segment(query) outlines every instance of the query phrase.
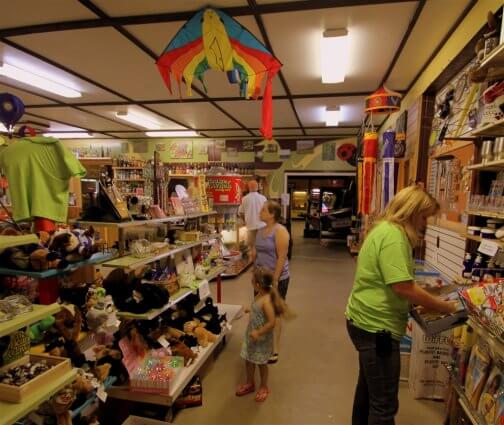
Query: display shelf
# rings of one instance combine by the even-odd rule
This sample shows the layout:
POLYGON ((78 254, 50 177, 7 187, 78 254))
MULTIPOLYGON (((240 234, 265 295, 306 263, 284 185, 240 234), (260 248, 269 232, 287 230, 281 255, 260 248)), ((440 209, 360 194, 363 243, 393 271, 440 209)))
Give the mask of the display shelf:
POLYGON ((490 53, 481 63, 478 70, 481 70, 492 67, 499 67, 504 65, 504 43, 502 43, 494 49, 490 53))
POLYGON ((462 233, 461 236, 467 239, 481 243, 483 240, 495 243, 496 244, 501 248, 504 248, 504 242, 500 241, 501 240, 484 239, 480 236, 471 235, 466 233, 462 233))
POLYGON ((112 167, 112 169, 119 170, 143 170, 144 167, 114 167, 116 166, 112 167))
POLYGON ((459 403, 473 425, 486 425, 486 421, 481 415, 481 414, 472 408, 470 403, 467 397, 464 389, 461 385, 457 380, 453 373, 452 367, 447 365, 446 368, 450 376, 450 384, 457 394, 459 403))
POLYGON ((0 250, 3 250, 9 248, 30 244, 39 244, 39 238, 34 234, 30 234, 28 235, 12 236, 0 235, 0 250))
POLYGON ((72 263, 67 267, 63 269, 51 269, 43 271, 37 272, 35 271, 12 269, 0 267, 0 275, 17 276, 27 276, 40 279, 53 277, 62 275, 68 273, 72 272, 84 266, 89 265, 99 264, 108 260, 114 257, 115 253, 95 253, 90 259, 72 263))
POLYGON ((493 358, 496 360, 504 361, 504 342, 489 329, 485 326, 481 324, 472 317, 470 317, 468 321, 468 325, 478 334, 485 343, 493 358))
POLYGON ((450 154, 460 149, 474 144, 471 140, 457 140, 452 143, 448 144, 447 144, 436 149, 434 154, 430 158, 437 159, 438 159, 450 154))
POLYGON ((0 337, 2 337, 10 334, 21 328, 28 326, 41 320, 48 316, 58 313, 60 310, 60 306, 57 302, 49 305, 41 305, 33 304, 33 310, 29 312, 17 315, 12 319, 4 322, 0 322, 0 337))
POLYGON ((44 384, 43 388, 29 396, 22 403, 12 403, 0 401, 0 425, 10 425, 19 419, 27 415, 35 409, 42 403, 74 380, 77 374, 77 371, 73 369, 57 379, 52 380, 44 384))
POLYGON ((467 167, 468 170, 487 171, 493 171, 497 172, 504 171, 504 160, 496 160, 498 161, 493 161, 482 164, 478 164, 472 165, 467 167))
POLYGON ((132 270, 176 254, 191 248, 202 244, 210 240, 218 238, 217 237, 210 236, 200 239, 199 241, 186 244, 164 251, 156 255, 144 258, 137 258, 132 255, 128 255, 113 259, 113 260, 103 263, 103 267, 124 268, 122 269, 132 270))
MULTIPOLYGON (((90 406, 97 400, 97 395, 95 390, 92 395, 81 405, 75 409, 70 411, 71 417, 73 419, 74 419, 80 415, 86 408, 90 406)), ((117 377, 113 376, 108 376, 110 377, 107 377, 103 384, 105 390, 107 390, 117 381, 117 377)))
POLYGON ((143 179, 115 179, 116 181, 121 182, 144 182, 147 180, 143 179))
POLYGON ((494 123, 488 124, 480 128, 473 130, 471 134, 474 136, 488 136, 495 137, 504 136, 504 118, 499 120, 494 123))
POLYGON ((186 219, 191 219, 203 217, 217 214, 217 211, 211 211, 207 212, 203 212, 191 214, 170 216, 162 218, 146 220, 134 220, 122 222, 106 222, 86 221, 82 221, 78 220, 76 222, 86 226, 92 225, 93 226, 100 226, 120 228, 126 228, 152 224, 160 224, 165 223, 174 222, 186 219))
POLYGON ((489 218, 493 218, 504 219, 504 214, 495 213, 491 212, 484 211, 468 210, 464 212, 466 213, 465 214, 469 215, 485 217, 489 218))
POLYGON ((222 276, 224 278, 236 277, 238 276, 249 267, 252 263, 252 262, 250 259, 239 271, 235 272, 223 273, 222 276))
MULTIPOLYGON (((170 386, 169 392, 164 394, 150 394, 130 391, 128 386, 111 387, 107 394, 111 397, 119 399, 155 404, 167 406, 171 406, 191 380, 201 368, 230 331, 226 328, 223 328, 216 341, 205 348, 201 348, 195 361, 189 366, 185 367, 170 386)), ((228 323, 231 323, 239 317, 243 310, 243 307, 239 305, 217 304, 219 310, 219 314, 227 314, 228 323)))

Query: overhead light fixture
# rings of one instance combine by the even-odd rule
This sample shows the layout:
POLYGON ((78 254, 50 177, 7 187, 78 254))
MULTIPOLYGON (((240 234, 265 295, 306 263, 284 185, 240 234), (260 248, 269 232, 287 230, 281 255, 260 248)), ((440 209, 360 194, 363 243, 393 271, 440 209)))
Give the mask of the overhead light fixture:
POLYGON ((76 98, 81 97, 81 93, 73 88, 69 87, 63 82, 58 81, 52 77, 50 78, 32 72, 6 63, 0 63, 0 75, 10 78, 34 87, 68 98, 76 98))
POLYGON ((195 131, 189 130, 191 131, 151 131, 144 133, 149 137, 171 137, 175 138, 186 137, 200 137, 200 135, 195 131))
POLYGON ((60 139, 75 139, 90 138, 94 137, 91 133, 85 132, 62 132, 60 133, 43 133, 44 138, 45 137, 52 137, 60 139))
POLYGON ((335 29, 333 30, 328 30, 324 32, 321 41, 321 66, 322 82, 327 84, 334 83, 339 83, 344 82, 349 60, 349 42, 348 31, 345 29, 335 29))
POLYGON ((326 108, 325 114, 325 118, 326 126, 338 126, 341 116, 341 112, 339 108, 326 108))
POLYGON ((132 112, 117 112, 116 115, 119 118, 123 120, 151 130, 161 129, 160 125, 155 119, 145 115, 132 112))
POLYGON ((0 123, 0 132, 8 132, 8 129, 4 126, 6 125, 4 125, 0 123))

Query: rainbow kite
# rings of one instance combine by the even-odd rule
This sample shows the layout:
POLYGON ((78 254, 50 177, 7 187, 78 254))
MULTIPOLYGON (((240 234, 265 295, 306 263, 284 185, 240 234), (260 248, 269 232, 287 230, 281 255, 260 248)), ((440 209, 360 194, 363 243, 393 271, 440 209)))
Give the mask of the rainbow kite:
POLYGON ((219 10, 207 8, 198 12, 188 21, 182 27, 164 50, 156 63, 168 88, 172 94, 170 72, 177 82, 181 93, 181 83, 184 79, 187 89, 187 95, 191 96, 191 87, 194 77, 200 80, 206 92, 203 80, 204 73, 209 69, 213 69, 227 72, 229 82, 240 86, 240 94, 246 98, 257 98, 260 94, 263 81, 266 76, 262 108, 262 124, 261 133, 265 139, 272 139, 272 80, 283 65, 251 33, 235 20, 219 10))

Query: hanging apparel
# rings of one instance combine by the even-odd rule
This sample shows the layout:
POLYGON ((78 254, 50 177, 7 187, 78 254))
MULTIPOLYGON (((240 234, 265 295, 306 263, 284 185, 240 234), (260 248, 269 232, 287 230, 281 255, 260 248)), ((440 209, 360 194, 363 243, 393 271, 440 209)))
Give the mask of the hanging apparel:
POLYGON ((82 177, 86 175, 86 170, 72 153, 66 149, 58 139, 45 137, 34 137, 17 140, 5 148, 0 148, 0 167, 4 172, 8 180, 13 207, 13 218, 18 221, 31 219, 35 217, 46 218, 58 222, 66 222, 68 209, 69 187, 69 181, 72 176, 82 177))
POLYGON ((383 144, 382 167, 382 191, 381 208, 382 212, 394 195, 394 158, 395 136, 395 132, 390 130, 383 133, 383 144))

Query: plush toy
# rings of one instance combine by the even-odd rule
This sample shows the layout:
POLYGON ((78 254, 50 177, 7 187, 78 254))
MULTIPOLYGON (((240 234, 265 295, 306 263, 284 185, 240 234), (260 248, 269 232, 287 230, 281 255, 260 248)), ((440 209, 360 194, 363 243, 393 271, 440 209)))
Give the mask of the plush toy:
POLYGON ((170 342, 171 351, 174 356, 179 356, 184 358, 184 366, 187 366, 193 362, 197 358, 197 354, 183 343, 173 338, 170 342))
POLYGON ((79 309, 75 305, 71 304, 63 304, 60 311, 55 314, 55 322, 54 326, 58 331, 62 335, 66 341, 71 341, 69 340, 77 341, 80 332, 82 327, 82 316, 79 309))
POLYGON ((219 315, 218 309, 213 303, 213 299, 209 297, 205 301, 205 306, 194 315, 202 322, 206 324, 205 328, 214 334, 219 335, 222 329, 222 323, 227 321, 226 314, 219 315))
MULTIPOLYGON (((118 319, 116 313, 118 313, 111 296, 105 296, 94 302, 88 310, 86 314, 86 319, 89 330, 104 340, 112 339, 113 334, 119 330, 120 321, 118 319)), ((106 341, 107 343, 112 341, 106 341)))
POLYGON ((43 339, 46 331, 52 327, 55 322, 55 318, 53 316, 49 316, 32 325, 28 329, 28 334, 30 338, 32 344, 36 344, 40 343, 43 339))
POLYGON ((51 398, 51 405, 54 411, 57 421, 57 425, 72 425, 72 419, 69 410, 75 400, 75 393, 73 389, 69 388, 65 388, 57 394, 51 398))
POLYGON ((109 375, 112 366, 108 363, 103 363, 105 364, 98 365, 93 368, 93 372, 99 381, 99 382, 103 383, 109 375))
POLYGON ((69 262, 75 262, 88 259, 97 251, 94 239, 94 230, 92 226, 88 229, 84 230, 77 228, 70 230, 59 230, 52 235, 49 245, 50 250, 59 253, 63 258, 69 262))
POLYGON ((196 319, 192 321, 184 323, 184 332, 189 335, 193 335, 198 339, 198 344, 204 348, 208 346, 209 343, 213 343, 217 340, 217 336, 204 328, 205 325, 196 319))

